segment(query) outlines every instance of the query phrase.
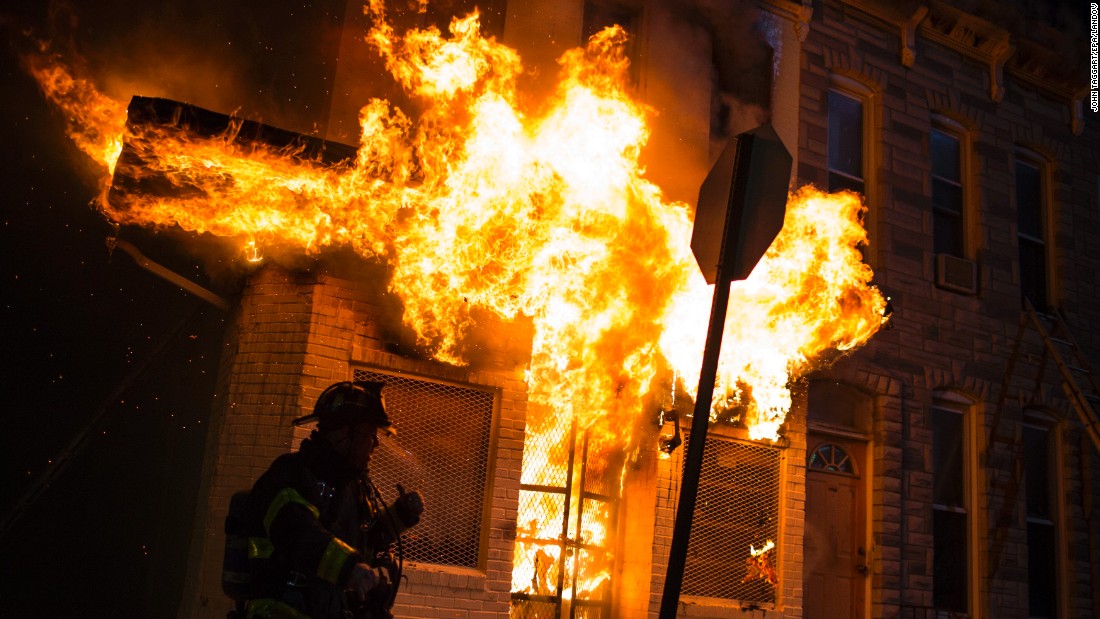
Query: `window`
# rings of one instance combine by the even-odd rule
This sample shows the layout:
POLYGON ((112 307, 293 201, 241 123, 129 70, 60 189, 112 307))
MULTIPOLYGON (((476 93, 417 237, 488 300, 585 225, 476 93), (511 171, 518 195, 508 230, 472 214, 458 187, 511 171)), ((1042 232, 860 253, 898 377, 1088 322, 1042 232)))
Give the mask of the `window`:
POLYGON ((1048 308, 1048 299, 1046 229, 1046 207, 1044 197, 1043 168, 1037 161, 1018 156, 1015 161, 1015 191, 1018 225, 1018 244, 1021 291, 1022 298, 1029 300, 1036 309, 1041 311, 1048 308))
POLYGON ((965 242, 964 191, 962 183, 962 165, 960 143, 958 137, 933 128, 930 138, 930 148, 932 175, 932 196, 934 253, 965 258, 965 242))
MULTIPOLYGON (((769 541, 779 543, 778 521, 780 478, 780 449, 718 437, 706 437, 696 507, 693 517, 681 593, 687 595, 762 603, 776 603, 776 587, 749 563, 751 550, 763 550, 769 541)), ((763 558, 774 568, 776 548, 763 558)))
POLYGON ((937 609, 966 614, 968 608, 969 518, 967 494, 967 462, 965 414, 959 411, 934 406, 931 410, 933 442, 933 533, 934 555, 933 578, 933 604, 937 609))
POLYGON ((1056 619, 1058 615, 1057 608, 1058 538, 1056 525, 1055 478, 1052 473, 1055 451, 1052 434, 1047 426, 1025 422, 1023 430, 1023 449, 1026 492, 1026 514, 1027 522, 1029 617, 1033 619, 1056 619))
POLYGON ((641 20, 641 8, 632 2, 623 3, 606 0, 587 0, 584 4, 584 10, 582 30, 582 44, 586 43, 594 35, 608 27, 615 25, 620 25, 629 37, 624 52, 630 63, 629 74, 631 80, 635 85, 638 81, 639 67, 638 46, 637 42, 641 20))
POLYGON ((821 470, 844 475, 857 476, 854 462, 848 452, 843 446, 831 443, 823 443, 813 450, 807 460, 807 468, 821 470))
POLYGON ((828 177, 828 192, 850 190, 861 194, 865 194, 864 155, 864 107, 862 101, 835 90, 829 90, 828 95, 828 148, 827 155, 828 177))
POLYGON ((354 380, 385 382, 386 408, 399 433, 395 439, 382 441, 372 460, 372 480, 388 504, 396 497, 396 484, 422 492, 426 504, 447 508, 426 510, 419 524, 404 535, 404 556, 407 561, 477 568, 482 540, 482 523, 487 497, 491 431, 495 406, 494 393, 483 389, 455 385, 360 368, 353 371, 354 380))

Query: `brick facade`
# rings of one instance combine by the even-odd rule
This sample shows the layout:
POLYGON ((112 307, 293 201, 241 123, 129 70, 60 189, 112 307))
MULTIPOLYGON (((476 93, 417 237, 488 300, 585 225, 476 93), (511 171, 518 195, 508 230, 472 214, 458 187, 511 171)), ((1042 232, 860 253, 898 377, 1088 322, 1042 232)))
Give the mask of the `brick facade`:
MULTIPOLYGON (((927 21, 916 27, 909 67, 899 55, 904 18, 921 12, 915 3, 909 14, 891 13, 890 3, 866 2, 818 2, 803 46, 799 183, 826 184, 826 90, 853 80, 866 89, 865 109, 873 116, 869 150, 874 156, 868 189, 870 257, 878 286, 893 299, 893 329, 876 335, 867 346, 822 376, 872 390, 878 401, 873 439, 875 458, 873 537, 882 550, 872 578, 871 617, 933 617, 932 430, 928 411, 938 393, 953 393, 967 401, 977 424, 972 443, 978 502, 970 513, 979 520, 974 559, 979 583, 970 611, 980 617, 1028 617, 1028 570, 1021 432, 1025 409, 1041 409, 1054 415, 1062 454, 1055 473, 1062 481, 1064 543, 1054 551, 1063 559, 1061 610, 1068 617, 1094 616, 1097 610, 1095 570, 1089 566, 1099 553, 1096 514, 1089 506, 1096 495, 1097 456, 1061 387, 1061 380, 1033 328, 1021 330, 1020 279, 1017 251, 1013 158, 1020 147, 1044 157, 1051 171, 1052 300, 1094 361, 1097 349, 1095 290, 1098 225, 1095 154, 1100 136, 1095 122, 1075 127, 1073 99, 1038 90, 1008 62, 1001 79, 1003 93, 996 93, 996 71, 977 52, 934 38, 927 21), (942 118, 962 129, 970 145, 968 243, 978 267, 978 291, 970 296, 936 287, 932 237, 930 131, 942 118)), ((945 8, 932 4, 932 19, 945 8)), ((1017 34, 990 28, 1010 39, 1017 34)))
POLYGON ((399 616, 438 617, 487 617, 507 614, 526 400, 523 370, 529 350, 530 335, 523 326, 495 322, 488 327, 495 345, 475 366, 460 369, 389 352, 400 347, 399 337, 390 332, 385 317, 392 314, 376 273, 340 274, 336 268, 291 272, 276 266, 266 266, 248 278, 226 339, 221 390, 210 428, 191 555, 181 617, 224 617, 232 605, 221 591, 222 525, 232 493, 249 487, 275 457, 296 447, 309 430, 294 428, 290 422, 308 411, 323 389, 334 382, 351 379, 354 366, 374 367, 493 389, 499 407, 488 513, 488 547, 479 569, 406 564, 407 581, 395 611, 399 616))
MULTIPOLYGON (((864 394, 873 409, 867 428, 851 433, 868 445, 865 470, 867 575, 861 617, 922 618, 940 617, 933 608, 933 464, 931 406, 944 398, 968 410, 976 537, 968 550, 974 564, 972 617, 1028 617, 1028 547, 1020 453, 1025 410, 1041 410, 1057 420, 1060 547, 1060 610, 1067 617, 1090 617, 1100 612, 1096 564, 1100 562, 1100 514, 1093 506, 1100 493, 1100 458, 1086 437, 1034 330, 1021 328, 1013 158, 1019 147, 1040 155, 1050 167, 1052 299, 1094 362, 1100 349, 1098 290, 1100 267, 1100 211, 1097 207, 1100 131, 1093 114, 1080 123, 1073 101, 1037 87, 1027 72, 996 54, 952 44, 932 30, 937 5, 913 3, 909 12, 872 0, 807 2, 758 1, 777 56, 772 121, 795 155, 794 184, 827 186, 827 92, 837 86, 861 92, 869 115, 867 145, 868 260, 893 306, 892 328, 876 335, 868 345, 807 379, 837 383, 864 394), (930 130, 943 120, 964 133, 967 146, 967 249, 977 266, 977 293, 965 295, 937 287, 932 237, 930 130)), ((229 604, 220 591, 221 523, 232 492, 249 486, 270 460, 298 442, 289 422, 307 410, 324 387, 363 365, 494 388, 500 407, 490 493, 488 549, 478 570, 412 565, 395 613, 402 617, 498 617, 507 615, 526 411, 525 369, 531 334, 521 325, 490 321, 481 327, 485 354, 470 368, 446 367, 399 352, 408 348, 379 272, 328 265, 298 272, 267 266, 248 278, 226 339, 222 383, 211 425, 182 617, 222 617, 229 604)), ((708 56, 696 47, 721 45, 714 33, 659 3, 637 3, 644 11, 639 91, 664 115, 653 136, 691 155, 651 166, 682 194, 697 186, 715 149, 709 113, 720 88, 693 71, 678 82, 669 75, 708 56)), ((655 617, 659 608, 678 492, 682 448, 670 460, 659 460, 655 451, 640 454, 624 476, 613 599, 616 618, 655 617)), ((777 603, 755 611, 717 600, 685 599, 680 614, 686 617, 802 617, 808 433, 813 423, 804 382, 788 419, 782 451, 777 603)), ((583 2, 508 3, 503 38, 543 65, 580 37, 583 2)), ((744 110, 730 125, 749 123, 754 114, 744 110)))

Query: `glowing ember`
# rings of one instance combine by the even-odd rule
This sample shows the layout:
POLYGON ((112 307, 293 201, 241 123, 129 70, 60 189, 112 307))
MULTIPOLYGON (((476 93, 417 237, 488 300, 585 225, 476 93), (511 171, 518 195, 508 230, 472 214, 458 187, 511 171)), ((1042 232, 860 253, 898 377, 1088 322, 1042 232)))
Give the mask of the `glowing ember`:
MULTIPOLYGON (((165 195, 129 195, 122 206, 100 199, 99 208, 115 223, 175 227, 237 239, 248 260, 287 251, 312 254, 340 245, 387 261, 393 270, 392 289, 404 301, 405 321, 425 350, 441 360, 461 365, 473 308, 507 318, 530 316, 535 332, 527 378, 530 404, 523 470, 524 484, 561 474, 570 445, 569 419, 601 453, 621 452, 634 442, 638 420, 651 415, 641 404, 659 376, 676 376, 688 393, 696 388, 711 294, 690 252, 690 207, 664 201, 661 190, 645 179, 638 159, 648 137, 646 108, 627 93, 624 30, 612 26, 560 58, 561 76, 554 95, 540 109, 520 109, 515 86, 523 67, 516 52, 480 34, 477 14, 452 21, 449 38, 432 28, 397 35, 385 19, 380 1, 367 8, 375 23, 368 37, 400 84, 424 102, 424 110, 413 120, 387 102, 373 99, 362 108, 358 158, 344 167, 324 167, 259 146, 235 144, 231 135, 205 138, 140 126, 124 137, 124 105, 106 98, 46 50, 25 60, 52 102, 64 111, 73 140, 111 174, 124 138, 147 174, 165 178, 179 190, 165 195)), ((808 188, 792 194, 782 232, 749 279, 733 285, 712 418, 726 418, 736 410, 754 438, 775 438, 792 401, 787 385, 825 352, 857 348, 879 329, 884 302, 856 248, 865 241, 859 198, 852 194, 827 195, 808 188)), ((512 590, 551 595, 570 590, 596 591, 607 584, 610 562, 576 551, 564 563, 584 581, 575 584, 559 576, 560 545, 517 541, 512 590)), ((610 513, 562 526, 563 495, 519 514, 520 537, 603 545, 610 513)))
POLYGON ((750 544, 750 555, 746 561, 746 574, 741 582, 747 582, 758 579, 762 579, 775 588, 778 584, 778 576, 774 564, 772 551, 775 547, 773 540, 768 540, 762 548, 756 549, 750 544))

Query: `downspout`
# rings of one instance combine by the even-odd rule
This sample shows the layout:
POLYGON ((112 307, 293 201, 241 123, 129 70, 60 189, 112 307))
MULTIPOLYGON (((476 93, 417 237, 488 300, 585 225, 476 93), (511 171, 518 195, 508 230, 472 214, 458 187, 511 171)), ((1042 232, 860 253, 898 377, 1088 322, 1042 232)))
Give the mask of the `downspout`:
POLYGON ((111 256, 116 248, 121 249, 132 257, 136 264, 141 267, 224 311, 229 311, 229 303, 222 297, 171 270, 166 267, 147 258, 132 244, 115 236, 107 238, 106 245, 111 256))

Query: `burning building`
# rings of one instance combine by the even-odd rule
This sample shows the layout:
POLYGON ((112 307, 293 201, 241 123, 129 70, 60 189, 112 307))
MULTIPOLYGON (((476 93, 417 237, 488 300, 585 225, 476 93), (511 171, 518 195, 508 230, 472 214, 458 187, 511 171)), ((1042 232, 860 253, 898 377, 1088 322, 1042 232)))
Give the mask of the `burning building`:
POLYGON ((429 511, 405 543, 408 578, 395 611, 398 616, 649 617, 660 609, 675 522, 691 518, 678 615, 794 617, 1085 616, 1098 612, 1097 424, 1094 381, 1073 371, 1095 357, 1097 244, 1096 126, 1084 121, 1081 77, 1046 51, 1075 39, 1057 30, 1025 31, 984 8, 861 0, 664 3, 548 1, 438 7, 395 13, 380 2, 348 4, 326 136, 313 138, 159 98, 113 103, 41 58, 28 63, 58 103, 79 94, 95 110, 74 136, 109 168, 100 207, 118 224, 168 227, 225 238, 247 268, 234 301, 197 507, 181 616, 222 616, 230 604, 221 594, 222 523, 231 497, 302 436, 289 425, 336 379, 384 381, 400 439, 381 450, 375 482, 421 489, 429 511), (694 410, 710 295, 689 244, 698 189, 729 139, 768 123, 794 159, 783 229, 749 276, 732 285, 714 396, 704 416, 694 410), (686 442, 708 422, 694 514, 676 514, 686 442), (396 88, 386 99, 365 79, 383 66, 396 88))

